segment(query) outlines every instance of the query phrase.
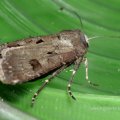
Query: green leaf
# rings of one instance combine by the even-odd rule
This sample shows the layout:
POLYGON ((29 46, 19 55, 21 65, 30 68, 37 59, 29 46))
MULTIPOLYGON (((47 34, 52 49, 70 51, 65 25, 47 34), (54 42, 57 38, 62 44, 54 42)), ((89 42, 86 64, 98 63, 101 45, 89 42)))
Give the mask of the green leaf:
POLYGON ((120 119, 120 113, 119 115, 120 107, 120 84, 120 38, 114 36, 119 36, 120 32, 120 17, 119 13, 120 9, 120 1, 118 0, 101 1, 99 0, 58 0, 19 0, 21 1, 13 0, 0 0, 0 39, 1 43, 9 42, 14 41, 32 36, 44 35, 53 34, 63 30, 76 29, 82 29, 86 35, 90 38, 96 36, 106 36, 99 38, 93 39, 89 41, 89 49, 87 55, 89 63, 89 79, 94 83, 98 84, 100 86, 93 87, 88 84, 85 80, 85 69, 83 63, 75 76, 72 88, 73 93, 77 100, 75 101, 71 99, 68 95, 66 91, 66 87, 69 79, 71 75, 71 70, 73 66, 71 66, 65 70, 52 80, 52 82, 41 92, 36 101, 33 108, 30 107, 31 99, 33 95, 47 78, 50 74, 47 76, 39 78, 31 82, 24 83, 20 85, 14 85, 16 86, 0 84, 0 95, 1 99, 0 106, 0 119, 8 120, 10 119, 14 120, 19 119, 25 120, 29 119, 52 120, 67 120, 65 119, 74 120, 90 120, 94 119, 99 120, 103 119, 107 120, 120 119), (78 17, 75 13, 77 13, 82 19, 83 29, 81 26, 80 21, 78 17))

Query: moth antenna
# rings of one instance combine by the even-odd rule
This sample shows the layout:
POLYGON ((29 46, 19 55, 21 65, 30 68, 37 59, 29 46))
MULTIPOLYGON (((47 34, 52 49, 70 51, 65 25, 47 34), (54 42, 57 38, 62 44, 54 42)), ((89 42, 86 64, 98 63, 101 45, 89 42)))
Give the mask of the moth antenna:
POLYGON ((86 38, 88 41, 88 43, 90 39, 91 40, 97 38, 120 38, 120 36, 94 36, 92 37, 86 38))
POLYGON ((84 27, 83 27, 82 19, 81 16, 75 10, 72 10, 72 8, 70 9, 70 8, 67 8, 70 7, 70 5, 68 6, 68 4, 66 4, 65 2, 63 3, 64 5, 63 6, 61 2, 59 2, 59 0, 53 0, 55 4, 56 3, 57 5, 60 6, 60 9, 62 11, 65 10, 68 11, 69 13, 72 13, 73 15, 76 16, 79 20, 80 21, 81 27, 82 30, 81 31, 84 33, 84 27), (68 7, 66 7, 67 5, 68 7), (65 5, 66 4, 66 6, 65 5))
MULTIPOLYGON (((75 11, 71 10, 68 9, 68 11, 72 13, 79 19, 83 33, 84 33, 84 26, 83 25, 81 16, 75 11)), ((67 9, 66 8, 66 10, 67 10, 67 9)))

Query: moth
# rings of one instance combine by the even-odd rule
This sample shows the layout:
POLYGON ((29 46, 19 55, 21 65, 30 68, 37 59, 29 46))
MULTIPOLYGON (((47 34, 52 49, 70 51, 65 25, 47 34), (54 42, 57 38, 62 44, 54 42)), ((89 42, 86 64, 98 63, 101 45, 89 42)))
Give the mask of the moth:
POLYGON ((54 71, 51 76, 47 79, 34 95, 32 98, 32 106, 34 103, 35 99, 40 92, 52 79, 54 77, 57 75, 67 67, 72 64, 74 64, 74 68, 72 72, 72 74, 67 86, 67 91, 70 96, 74 99, 75 99, 71 91, 71 85, 73 81, 74 76, 80 65, 83 60, 85 62, 86 72, 86 81, 87 79, 90 84, 92 83, 88 80, 88 66, 87 59, 84 57, 87 52, 88 46, 88 39, 86 35, 84 35, 84 33, 79 30, 66 30, 53 35, 43 36, 41 36, 20 40, 13 42, 4 44, 0 46, 0 81, 5 84, 15 85, 16 84, 21 84, 21 83, 29 81, 41 76, 49 72, 54 70, 54 71))

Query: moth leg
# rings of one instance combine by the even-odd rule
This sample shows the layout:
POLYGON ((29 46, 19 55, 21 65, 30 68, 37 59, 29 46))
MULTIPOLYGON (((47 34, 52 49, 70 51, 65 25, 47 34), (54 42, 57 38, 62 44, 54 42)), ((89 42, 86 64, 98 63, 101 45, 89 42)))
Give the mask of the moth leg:
POLYGON ((88 62, 87 58, 84 58, 83 61, 84 61, 85 69, 86 77, 85 77, 88 83, 93 86, 99 86, 96 84, 91 82, 88 77, 88 62))
POLYGON ((71 85, 73 81, 74 76, 80 65, 80 63, 81 63, 83 58, 78 58, 75 62, 75 63, 74 67, 72 71, 72 75, 68 83, 67 90, 68 94, 75 100, 77 99, 73 96, 71 89, 71 85))
POLYGON ((53 78, 56 76, 68 66, 66 64, 64 65, 60 68, 54 72, 53 72, 51 76, 46 80, 45 81, 42 85, 36 92, 33 96, 32 98, 31 107, 33 106, 36 99, 36 98, 42 90, 52 79, 53 78))

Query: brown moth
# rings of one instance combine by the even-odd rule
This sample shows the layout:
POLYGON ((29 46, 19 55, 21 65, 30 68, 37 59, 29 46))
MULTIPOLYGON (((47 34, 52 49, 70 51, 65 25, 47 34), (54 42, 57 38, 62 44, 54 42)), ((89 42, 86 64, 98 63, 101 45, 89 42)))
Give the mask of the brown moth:
POLYGON ((51 79, 67 67, 73 63, 75 64, 72 75, 69 81, 67 89, 70 96, 74 99, 76 98, 72 95, 71 88, 71 84, 73 80, 73 76, 74 76, 79 66, 82 61, 85 61, 86 71, 86 80, 88 80, 88 74, 87 59, 84 59, 84 55, 86 54, 88 46, 87 37, 79 30, 66 30, 54 35, 42 36, 25 39, 18 41, 5 44, 4 44, 0 46, 0 81, 5 84, 9 84, 14 85, 16 84, 25 82, 41 76, 49 72, 50 71, 55 70, 51 76, 51 77, 47 79, 44 83, 34 95, 32 99, 32 106, 34 102, 36 97, 39 93, 51 80, 51 79))

